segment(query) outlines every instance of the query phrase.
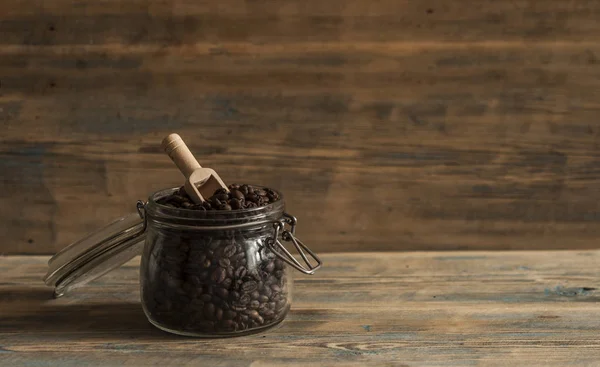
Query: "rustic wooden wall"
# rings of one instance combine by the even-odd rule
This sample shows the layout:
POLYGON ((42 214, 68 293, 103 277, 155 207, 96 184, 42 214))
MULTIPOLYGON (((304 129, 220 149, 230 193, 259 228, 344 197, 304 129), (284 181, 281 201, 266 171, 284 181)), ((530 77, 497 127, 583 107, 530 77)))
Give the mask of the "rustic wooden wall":
POLYGON ((0 239, 0 253, 50 253, 117 216, 134 210, 135 201, 158 189, 181 184, 181 176, 157 146, 164 135, 175 130, 187 139, 202 162, 219 170, 226 181, 244 181, 277 187, 287 195, 289 211, 301 218, 300 236, 318 251, 437 249, 593 248, 600 233, 600 121, 600 2, 595 0, 420 0, 245 0, 1 0, 0 5, 0 239))

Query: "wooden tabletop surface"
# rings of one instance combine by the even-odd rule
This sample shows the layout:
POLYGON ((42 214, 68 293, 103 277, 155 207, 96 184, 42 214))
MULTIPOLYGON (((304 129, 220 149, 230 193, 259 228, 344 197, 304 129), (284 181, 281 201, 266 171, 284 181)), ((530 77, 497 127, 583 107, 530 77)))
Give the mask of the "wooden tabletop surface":
POLYGON ((258 335, 227 339, 204 340, 176 336, 159 331, 147 322, 139 303, 138 258, 101 279, 60 299, 51 299, 52 290, 42 283, 48 257, 0 257, 0 365, 15 366, 162 365, 245 366, 355 366, 388 365, 424 366, 491 365, 589 366, 600 364, 600 289, 600 251, 547 252, 440 252, 418 253, 349 253, 324 255, 324 268, 314 276, 295 276, 293 309, 286 321, 277 328, 258 335))

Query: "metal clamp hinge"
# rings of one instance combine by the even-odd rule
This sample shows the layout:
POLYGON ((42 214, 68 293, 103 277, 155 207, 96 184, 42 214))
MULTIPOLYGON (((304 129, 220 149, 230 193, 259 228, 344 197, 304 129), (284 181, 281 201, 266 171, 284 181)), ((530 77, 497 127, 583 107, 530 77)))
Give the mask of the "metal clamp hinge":
POLYGON ((275 229, 275 233, 274 237, 267 240, 267 246, 274 252, 276 256, 304 274, 312 274, 322 266, 322 262, 318 256, 301 241, 295 237, 295 229, 297 222, 296 218, 286 213, 285 212, 281 220, 273 222, 275 229), (302 264, 291 254, 279 240, 279 236, 281 233, 281 239, 288 242, 292 242, 294 246, 302 258, 305 264, 302 264), (307 255, 307 253, 311 257, 313 262, 316 262, 316 266, 312 264, 307 255), (290 226, 289 230, 285 229, 285 224, 290 226))

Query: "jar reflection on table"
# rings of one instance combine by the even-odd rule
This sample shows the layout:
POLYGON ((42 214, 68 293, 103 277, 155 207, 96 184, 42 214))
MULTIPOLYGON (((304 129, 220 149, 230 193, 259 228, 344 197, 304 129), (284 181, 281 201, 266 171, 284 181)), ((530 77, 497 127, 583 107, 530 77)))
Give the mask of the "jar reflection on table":
MULTIPOLYGON (((142 305, 150 322, 163 330, 178 334, 194 336, 233 336, 256 332, 275 325, 285 318, 290 309, 292 284, 287 264, 276 256, 266 245, 268 239, 273 237, 274 230, 271 221, 279 219, 283 213, 284 207, 283 197, 278 202, 259 208, 226 212, 204 212, 170 208, 159 205, 151 198, 146 208, 147 222, 147 234, 140 272, 142 305)), ((155 199, 170 193, 173 189, 155 194, 155 199)))

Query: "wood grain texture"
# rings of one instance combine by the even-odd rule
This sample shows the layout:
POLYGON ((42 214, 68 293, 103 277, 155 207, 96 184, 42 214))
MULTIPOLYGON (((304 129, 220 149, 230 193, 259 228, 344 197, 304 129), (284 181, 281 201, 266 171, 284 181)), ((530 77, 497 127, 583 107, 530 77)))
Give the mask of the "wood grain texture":
POLYGON ((600 326, 599 251, 538 252, 465 252, 324 254, 325 267, 313 276, 296 275, 292 311, 280 327, 262 334, 232 339, 202 340, 175 336, 159 331, 147 322, 139 304, 138 258, 90 285, 60 299, 51 299, 52 290, 43 285, 41 279, 46 270, 47 257, 0 257, 0 360, 3 365, 47 366, 124 365, 304 366, 501 366, 514 365, 541 366, 594 366, 600 359, 598 332, 600 326))
POLYGON ((216 168, 226 182, 250 182, 279 188, 287 196, 288 211, 300 218, 299 234, 315 251, 548 249, 594 248, 600 232, 599 150, 600 136, 599 110, 600 2, 589 0, 495 0, 409 1, 307 0, 303 1, 111 0, 3 0, 0 5, 0 220, 1 253, 51 253, 134 208, 135 202, 156 190, 182 184, 181 176, 158 147, 163 136, 176 130, 186 139, 202 164, 216 168))

